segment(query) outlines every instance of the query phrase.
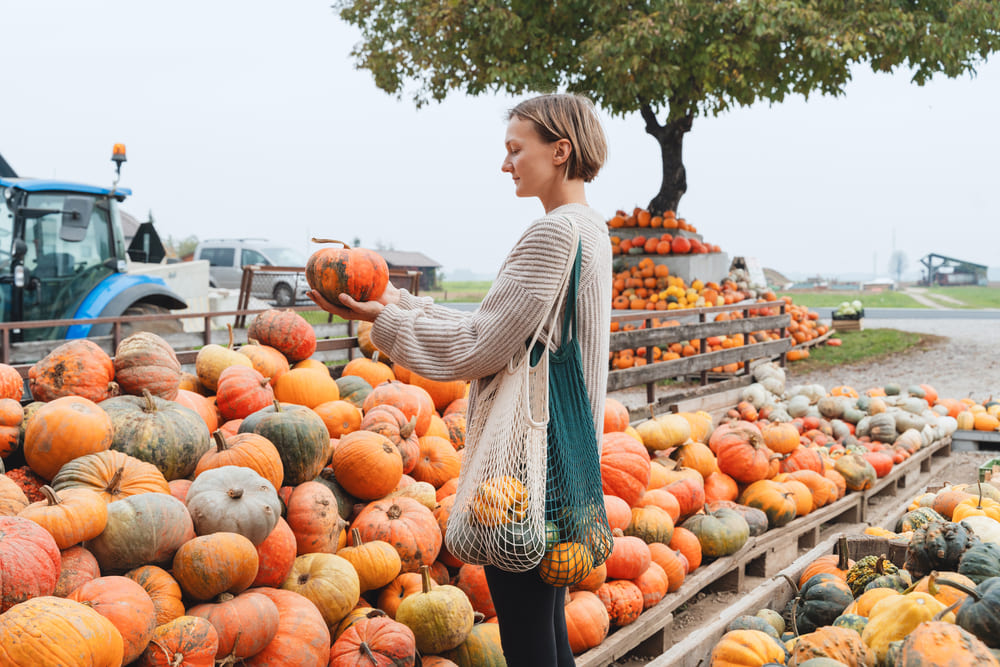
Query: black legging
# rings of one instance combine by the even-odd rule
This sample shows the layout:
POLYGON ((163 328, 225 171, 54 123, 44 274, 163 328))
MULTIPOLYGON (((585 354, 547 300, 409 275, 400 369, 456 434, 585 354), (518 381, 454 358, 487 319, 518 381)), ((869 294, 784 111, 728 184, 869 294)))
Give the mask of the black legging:
POLYGON ((556 588, 542 581, 536 569, 521 573, 510 573, 488 565, 484 569, 498 619, 502 644, 508 667, 574 667, 575 661, 569 644, 564 612, 565 588, 556 588))

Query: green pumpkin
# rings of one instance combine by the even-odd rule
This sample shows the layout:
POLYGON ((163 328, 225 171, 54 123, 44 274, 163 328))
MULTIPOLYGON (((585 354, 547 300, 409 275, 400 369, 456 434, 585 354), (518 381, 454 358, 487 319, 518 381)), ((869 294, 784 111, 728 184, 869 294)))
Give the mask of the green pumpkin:
POLYGON ((932 521, 947 521, 944 517, 930 507, 921 507, 910 511, 903 515, 897 523, 894 531, 898 533, 914 531, 918 528, 925 526, 932 521))
POLYGON ((737 630, 757 630, 763 632, 775 638, 781 638, 774 626, 766 620, 758 616, 742 615, 733 619, 726 628, 726 632, 737 630))
POLYGON ((868 621, 867 617, 856 614, 843 614, 835 619, 832 625, 837 627, 841 627, 854 630, 860 635, 863 631, 868 621))
POLYGON ((895 667, 900 664, 900 662, 904 640, 896 640, 889 643, 884 664, 887 667, 895 667))
POLYGON ((340 393, 340 399, 348 402, 361 410, 365 399, 371 393, 372 387, 367 381, 358 376, 348 375, 335 379, 340 393))
POLYGON ((702 514, 696 514, 687 519, 682 526, 696 535, 702 548, 702 555, 707 558, 714 558, 731 555, 743 547, 749 537, 749 526, 744 518, 736 511, 725 508, 720 508, 714 511, 708 510, 702 514))
POLYGON ((246 417, 239 427, 239 433, 253 432, 264 437, 273 443, 278 451, 284 467, 283 486, 294 486, 306 481, 314 480, 321 472, 328 458, 330 443, 329 433, 322 419, 312 410, 304 406, 289 404, 279 404, 276 400, 274 405, 263 408, 246 417))
POLYGON ((355 514, 355 506, 363 503, 343 489, 337 480, 334 471, 332 467, 327 466, 323 468, 319 475, 314 480, 324 485, 332 491, 337 501, 339 515, 349 521, 355 514))
POLYGON ((918 385, 909 385, 906 390, 909 395, 919 398, 925 398, 926 392, 923 388, 918 385))
POLYGON ((822 573, 813 576, 804 583, 798 594, 786 607, 786 617, 791 623, 794 632, 800 635, 810 633, 821 627, 831 624, 846 608, 854 599, 848 586, 834 574, 822 573))
POLYGON ((887 383, 883 388, 887 396, 892 396, 901 394, 901 385, 894 383, 887 383))
POLYGON ((751 507, 731 501, 721 500, 717 500, 706 504, 709 510, 714 511, 720 508, 732 509, 742 515, 749 528, 749 534, 751 537, 760 535, 766 532, 769 526, 767 513, 755 507, 751 507))
POLYGON ((784 620, 779 612, 772 609, 760 609, 755 615, 767 621, 777 632, 779 636, 784 634, 786 628, 784 620))
POLYGON ((884 575, 893 575, 900 569, 884 556, 869 555, 859 560, 847 571, 846 582, 855 598, 859 596, 870 582, 884 575))
POLYGON ((422 654, 437 654, 457 648, 464 643, 473 629, 474 619, 474 611, 466 594, 460 589, 451 585, 438 585, 432 589, 429 566, 421 565, 421 573, 423 584, 422 591, 405 598, 399 605, 395 620, 409 627, 415 636, 417 647, 422 654))
POLYGON ((867 584, 864 589, 866 591, 875 588, 890 588, 902 593, 913 583, 909 573, 905 570, 899 570, 895 573, 878 576, 867 584))
POLYGON ((835 470, 844 477, 847 489, 853 491, 861 491, 870 488, 874 485, 877 476, 873 466, 860 454, 849 450, 850 452, 838 458, 835 463, 835 470))
POLYGON ((978 585, 986 579, 1000 574, 1000 546, 992 542, 982 542, 974 545, 964 552, 959 562, 958 573, 966 576, 978 585))
POLYGON ((546 521, 545 526, 545 547, 546 551, 550 550, 562 541, 560 535, 558 525, 553 521, 546 521))
POLYGON ((904 567, 916 581, 934 571, 958 571, 959 562, 966 550, 981 542, 963 523, 935 521, 914 531, 908 547, 904 567))
POLYGON ((479 623, 474 625, 464 642, 454 649, 443 652, 441 656, 455 663, 460 667, 506 667, 506 662, 501 645, 499 629, 499 625, 495 623, 479 623))
POLYGON ((102 401, 99 405, 110 416, 114 429, 114 433, 111 448, 156 466, 168 481, 188 477, 194 470, 199 460, 212 446, 212 437, 204 420, 195 411, 176 402, 156 397, 145 390, 143 396, 117 396, 102 401))

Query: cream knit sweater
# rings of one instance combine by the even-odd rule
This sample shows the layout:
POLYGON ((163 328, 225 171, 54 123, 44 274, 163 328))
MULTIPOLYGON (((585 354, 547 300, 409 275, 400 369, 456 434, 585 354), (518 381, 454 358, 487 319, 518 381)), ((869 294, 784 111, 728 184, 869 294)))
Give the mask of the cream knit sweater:
POLYGON ((475 411, 477 392, 525 346, 543 319, 549 320, 567 261, 576 252, 570 223, 576 223, 582 242, 582 262, 577 304, 577 330, 582 356, 584 378, 590 399, 598 441, 603 430, 603 417, 608 371, 612 270, 611 246, 604 219, 595 209, 579 204, 563 205, 531 223, 505 260, 488 294, 475 312, 465 312, 435 304, 430 297, 416 297, 402 289, 399 303, 386 306, 372 325, 372 343, 406 368, 432 380, 471 380, 468 417, 475 411))

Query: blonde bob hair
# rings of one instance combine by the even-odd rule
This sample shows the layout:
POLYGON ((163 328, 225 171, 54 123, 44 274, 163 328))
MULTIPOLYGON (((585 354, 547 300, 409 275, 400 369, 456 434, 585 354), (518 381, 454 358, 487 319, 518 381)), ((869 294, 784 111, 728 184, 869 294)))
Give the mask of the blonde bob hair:
POLYGON ((581 179, 585 182, 590 182, 595 178, 606 160, 607 146, 605 135, 593 104, 588 98, 573 94, 546 94, 523 101, 511 109, 506 116, 508 121, 515 117, 532 122, 542 139, 550 144, 563 138, 570 142, 572 149, 568 158, 566 177, 570 179, 581 179))

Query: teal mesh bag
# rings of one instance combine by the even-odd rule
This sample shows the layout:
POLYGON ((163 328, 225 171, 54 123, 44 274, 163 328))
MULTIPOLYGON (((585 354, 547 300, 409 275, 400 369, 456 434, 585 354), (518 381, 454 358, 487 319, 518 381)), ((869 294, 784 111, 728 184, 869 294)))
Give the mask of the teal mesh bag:
MULTIPOLYGON (((570 586, 584 579, 592 568, 604 562, 611 552, 613 541, 606 515, 600 468, 600 453, 588 391, 584 381, 581 351, 577 337, 576 304, 583 243, 579 243, 567 290, 559 348, 549 353, 549 418, 547 432, 547 466, 545 511, 546 527, 546 552, 537 568, 543 581, 558 587, 570 586)), ((539 343, 532 348, 532 362, 536 363, 547 348, 539 343)))

